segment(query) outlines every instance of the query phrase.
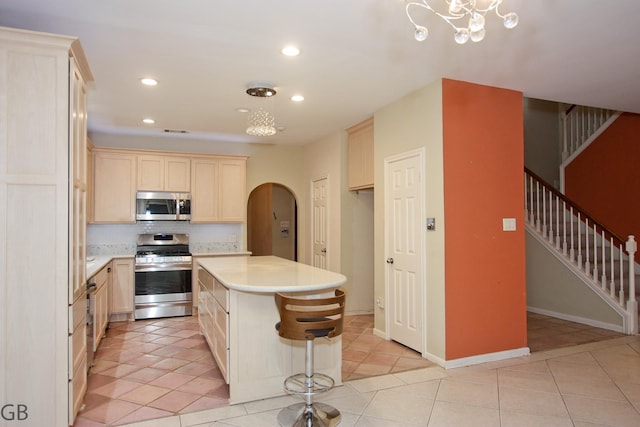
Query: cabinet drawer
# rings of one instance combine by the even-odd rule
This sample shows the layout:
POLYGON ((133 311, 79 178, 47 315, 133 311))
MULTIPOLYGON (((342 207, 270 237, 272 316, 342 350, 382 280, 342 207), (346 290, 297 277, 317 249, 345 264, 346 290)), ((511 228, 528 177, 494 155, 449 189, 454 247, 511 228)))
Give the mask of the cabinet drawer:
POLYGON ((72 396, 72 400, 70 403, 72 406, 72 412, 75 416, 81 407, 82 405, 87 387, 87 374, 86 357, 82 363, 78 366, 74 372, 72 381, 69 382, 70 391, 68 395, 72 396))
POLYGON ((71 334, 82 325, 86 323, 86 312, 87 308, 86 303, 87 303, 85 294, 83 291, 82 297, 78 298, 69 309, 69 316, 70 316, 68 324, 69 325, 69 329, 68 333, 71 334))
POLYGON ((214 279, 213 289, 213 293, 214 297, 218 304, 222 307, 225 312, 229 313, 229 291, 226 287, 216 280, 214 279))
POLYGON ((207 272, 207 271, 200 267, 198 270, 198 278, 199 282, 205 290, 210 291, 208 292, 213 292, 214 286, 213 284, 214 280, 213 276, 207 272))

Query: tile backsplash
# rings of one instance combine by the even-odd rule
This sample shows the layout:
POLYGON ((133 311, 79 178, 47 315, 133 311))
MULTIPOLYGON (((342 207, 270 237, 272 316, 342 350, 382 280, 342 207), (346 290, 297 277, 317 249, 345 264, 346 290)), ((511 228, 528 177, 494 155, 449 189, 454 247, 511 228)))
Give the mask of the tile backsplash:
POLYGON ((91 256, 102 255, 135 255, 137 234, 174 233, 180 233, 189 234, 190 242, 190 251, 194 253, 235 252, 245 250, 244 241, 245 228, 243 224, 193 224, 181 221, 139 221, 135 224, 91 224, 87 226, 87 255, 91 256))

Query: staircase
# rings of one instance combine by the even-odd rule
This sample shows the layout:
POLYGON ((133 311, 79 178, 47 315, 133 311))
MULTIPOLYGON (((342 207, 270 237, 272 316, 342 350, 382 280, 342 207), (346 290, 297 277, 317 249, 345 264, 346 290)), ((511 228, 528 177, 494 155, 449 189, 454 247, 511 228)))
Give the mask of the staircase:
MULTIPOLYGON (((540 242, 578 276, 597 295, 622 317, 622 332, 629 334, 638 334, 638 300, 640 289, 635 288, 636 279, 640 280, 640 269, 634 260, 637 245, 633 235, 625 239, 616 235, 553 187, 531 171, 525 168, 525 215, 527 231, 540 242)), ((563 165, 573 159, 619 115, 608 110, 588 109, 581 107, 577 109, 571 109, 563 116, 565 140, 563 156, 566 160, 563 165), (579 117, 567 117, 572 114, 579 117), (574 128, 567 129, 566 125, 574 128)))

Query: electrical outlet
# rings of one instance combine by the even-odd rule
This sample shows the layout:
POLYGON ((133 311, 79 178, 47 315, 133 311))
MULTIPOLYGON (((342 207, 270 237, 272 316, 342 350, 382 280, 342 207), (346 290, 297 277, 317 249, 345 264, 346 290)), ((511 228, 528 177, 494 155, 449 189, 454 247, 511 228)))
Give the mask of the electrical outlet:
POLYGON ((378 297, 376 300, 376 306, 379 308, 383 309, 384 307, 384 301, 382 297, 378 297))

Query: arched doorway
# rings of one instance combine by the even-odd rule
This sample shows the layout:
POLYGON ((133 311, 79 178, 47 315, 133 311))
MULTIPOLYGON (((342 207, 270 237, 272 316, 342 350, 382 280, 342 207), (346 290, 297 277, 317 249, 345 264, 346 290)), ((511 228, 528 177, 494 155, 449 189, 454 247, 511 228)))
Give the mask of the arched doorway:
POLYGON ((292 260, 297 262, 297 205, 295 197, 287 187, 276 183, 266 183, 257 187, 250 193, 247 208, 247 246, 252 255, 273 255, 292 260))

